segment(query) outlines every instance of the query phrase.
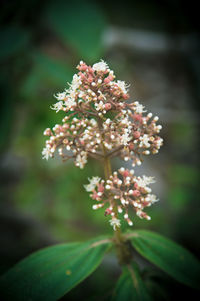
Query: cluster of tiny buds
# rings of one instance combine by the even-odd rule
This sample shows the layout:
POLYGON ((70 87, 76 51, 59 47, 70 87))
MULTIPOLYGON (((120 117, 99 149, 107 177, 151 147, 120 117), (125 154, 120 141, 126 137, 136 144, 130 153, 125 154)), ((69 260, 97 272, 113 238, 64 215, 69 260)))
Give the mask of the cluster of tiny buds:
MULTIPOLYGON (((157 124, 159 118, 151 113, 147 113, 144 106, 137 101, 131 102, 127 102, 129 97, 128 92, 128 86, 124 81, 116 80, 115 74, 103 60, 90 67, 82 61, 77 65, 78 73, 73 76, 72 82, 64 92, 58 93, 54 97, 58 100, 51 108, 57 112, 64 111, 64 117, 61 124, 56 124, 53 129, 47 128, 44 133, 48 138, 42 152, 43 158, 47 160, 54 157, 56 151, 63 160, 73 159, 76 166, 82 169, 85 165, 90 157, 103 161, 107 158, 118 157, 125 161, 131 161, 132 166, 141 165, 144 155, 157 154, 164 141, 159 135, 162 126, 157 124)), ((114 172, 106 181, 102 180, 98 177, 94 177, 90 180, 90 184, 84 186, 88 192, 92 192, 91 197, 99 203, 93 205, 93 209, 97 209, 106 206, 105 215, 111 215, 110 224, 116 230, 120 225, 120 221, 116 216, 123 213, 124 218, 130 226, 133 224, 128 214, 128 210, 131 206, 140 218, 150 219, 150 217, 142 210, 157 201, 156 196, 151 193, 151 189, 147 186, 154 182, 153 178, 143 176, 143 178, 134 176, 134 171, 121 168, 118 172, 114 172)))
POLYGON ((151 189, 149 186, 149 184, 155 183, 154 178, 145 176, 141 177, 136 177, 134 174, 134 170, 129 170, 122 167, 118 171, 113 173, 108 180, 105 181, 98 177, 94 177, 91 179, 89 179, 89 184, 84 186, 87 192, 91 192, 91 198, 98 203, 92 206, 94 210, 101 208, 105 206, 106 207, 105 212, 106 217, 110 214, 111 218, 110 222, 114 229, 114 230, 121 225, 117 217, 116 207, 119 214, 123 214, 124 219, 127 221, 128 225, 132 226, 133 223, 129 216, 129 209, 131 208, 135 211, 137 216, 145 219, 150 220, 150 216, 149 216, 143 211, 145 207, 148 207, 158 201, 155 195, 151 193, 151 189))
POLYGON ((132 103, 125 103, 128 98, 128 86, 124 81, 116 80, 113 72, 103 60, 95 64, 91 67, 82 62, 77 66, 79 73, 74 75, 72 82, 67 90, 55 96, 59 101, 51 108, 57 112, 64 111, 66 115, 62 121, 62 125, 55 125, 52 130, 48 128, 44 131, 44 135, 51 137, 47 141, 42 153, 44 159, 48 159, 53 157, 57 149, 63 160, 73 158, 76 166, 83 168, 87 161, 87 157, 94 157, 101 160, 104 154, 104 147, 108 153, 109 157, 119 156, 125 161, 131 160, 133 166, 141 164, 141 159, 142 155, 156 154, 164 140, 158 136, 161 129, 161 125, 157 125, 158 117, 153 117, 151 113, 145 114, 146 112, 143 105, 136 101, 132 103))

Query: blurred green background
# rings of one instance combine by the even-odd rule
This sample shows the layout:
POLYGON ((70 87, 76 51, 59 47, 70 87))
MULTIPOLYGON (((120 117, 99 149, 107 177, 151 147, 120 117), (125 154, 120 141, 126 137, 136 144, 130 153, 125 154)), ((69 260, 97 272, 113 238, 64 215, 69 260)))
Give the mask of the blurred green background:
MULTIPOLYGON (((0 34, 0 62, 1 66, 0 79, 1 102, 0 135, 0 174, 1 182, 0 197, 0 274, 19 260, 39 248, 59 242, 84 240, 105 233, 113 233, 107 219, 103 214, 103 210, 93 212, 92 207, 93 202, 83 188, 90 176, 103 174, 100 164, 91 160, 83 170, 76 168, 72 162, 62 163, 60 159, 56 158, 47 162, 41 159, 41 152, 45 142, 44 129, 61 122, 63 116, 61 112, 57 114, 49 108, 55 101, 53 94, 63 91, 76 71, 75 68, 81 59, 90 65, 103 58, 115 72, 118 78, 131 84, 130 91, 131 99, 141 101, 148 110, 159 116, 163 129, 160 134, 164 139, 164 145, 158 155, 147 157, 143 166, 137 169, 138 174, 153 175, 158 181, 152 188, 161 201, 147 210, 153 219, 147 222, 134 217, 134 228, 150 229, 166 235, 180 243, 198 256, 200 247, 199 198, 199 175, 198 171, 199 157, 198 151, 199 139, 200 57, 198 11, 194 3, 186 4, 182 1, 132 1, 133 4, 103 1, 64 1, 14 0, 1 2, 0 21, 1 25, 0 34)), ((86 297, 82 300, 107 300, 120 271, 113 254, 107 256, 101 267, 68 296, 65 300, 78 300, 80 295, 86 297)), ((169 286, 191 296, 191 290, 170 282, 169 286)), ((125 163, 117 160, 112 162, 115 169, 121 166, 125 163)), ((138 256, 141 267, 147 269, 147 263, 138 256)), ((165 300, 175 300, 169 289, 165 300)))

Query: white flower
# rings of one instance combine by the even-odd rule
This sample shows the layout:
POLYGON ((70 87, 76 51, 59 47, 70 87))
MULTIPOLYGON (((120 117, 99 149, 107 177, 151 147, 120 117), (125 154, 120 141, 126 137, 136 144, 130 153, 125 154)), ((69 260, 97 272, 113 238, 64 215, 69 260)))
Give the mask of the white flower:
POLYGON ((146 186, 150 184, 155 183, 155 181, 154 177, 150 177, 144 176, 142 177, 144 178, 138 177, 137 182, 138 186, 142 188, 146 188, 146 186))
POLYGON ((81 168, 82 170, 84 167, 84 166, 87 162, 87 152, 82 151, 80 154, 78 154, 76 158, 75 165, 81 168))
POLYGON ((72 84, 71 82, 70 86, 73 91, 77 90, 80 86, 82 82, 81 81, 80 77, 76 74, 73 76, 72 84))
POLYGON ((84 185, 84 188, 87 189, 85 190, 89 192, 93 191, 98 184, 101 179, 100 177, 94 177, 90 179, 88 177, 88 179, 90 183, 86 185, 84 185))
POLYGON ((138 102, 135 102, 134 105, 135 105, 134 109, 136 113, 141 114, 144 112, 145 112, 147 111, 143 109, 146 108, 138 102))
POLYGON ((95 186, 90 183, 91 184, 84 185, 85 190, 88 192, 92 192, 95 188, 95 186))
POLYGON ((44 149, 43 147, 42 154, 43 155, 42 159, 46 159, 47 160, 54 155, 52 154, 50 146, 47 145, 44 149))
POLYGON ((70 99, 74 99, 76 96, 77 89, 79 88, 82 82, 81 81, 80 77, 76 74, 73 76, 72 83, 70 84, 68 83, 70 87, 69 89, 65 89, 66 96, 68 95, 70 99))
POLYGON ((150 137, 146 134, 145 134, 139 138, 140 140, 140 144, 139 145, 140 147, 145 146, 143 147, 149 148, 151 146, 149 142, 150 137))
POLYGON ((101 111, 104 110, 105 106, 103 102, 101 100, 99 103, 95 103, 95 107, 97 111, 101 111))
POLYGON ((113 227, 114 231, 116 231, 117 226, 119 228, 121 225, 120 220, 116 218, 111 218, 113 219, 109 220, 111 226, 113 227))
POLYGON ((156 144, 159 149, 161 147, 163 143, 163 139, 161 138, 157 140, 156 139, 156 144))
POLYGON ((56 93, 58 94, 53 96, 58 100, 64 100, 66 96, 66 92, 61 92, 63 93, 56 93))
POLYGON ((131 137, 130 137, 128 132, 125 132, 121 137, 121 142, 125 145, 129 144, 128 143, 131 139, 131 137))
POLYGON ((90 123, 94 128, 97 124, 97 121, 95 119, 91 119, 90 122, 90 123))
POLYGON ((107 64, 107 63, 102 60, 98 63, 95 63, 92 67, 95 71, 99 72, 103 72, 107 70, 109 68, 107 64))
POLYGON ((122 90, 123 94, 127 94, 128 92, 128 86, 124 81, 118 80, 116 84, 117 84, 118 87, 122 90))
POLYGON ((151 202, 151 204, 153 204, 159 201, 159 199, 157 199, 156 195, 152 194, 148 194, 147 200, 151 202))
POLYGON ((73 107, 76 106, 76 102, 73 98, 69 98, 65 101, 65 105, 68 110, 69 110, 73 107))
POLYGON ((139 209, 136 211, 137 216, 141 218, 142 218, 142 215, 143 211, 139 209))
POLYGON ((60 101, 58 102, 52 105, 54 106, 50 107, 51 109, 56 111, 56 113, 63 109, 63 101, 60 101))
POLYGON ((96 186, 98 184, 101 179, 101 178, 97 176, 98 177, 91 177, 93 178, 89 179, 90 183, 96 186))

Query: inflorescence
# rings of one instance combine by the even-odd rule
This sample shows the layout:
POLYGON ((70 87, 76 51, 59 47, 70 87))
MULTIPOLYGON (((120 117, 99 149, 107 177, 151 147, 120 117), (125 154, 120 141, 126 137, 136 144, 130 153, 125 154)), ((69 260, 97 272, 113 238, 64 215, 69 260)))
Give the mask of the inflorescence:
MULTIPOLYGON (((132 167, 142 164, 142 155, 156 154, 159 150, 164 140, 159 135, 162 125, 157 125, 158 117, 153 117, 151 112, 147 114, 144 106, 137 101, 133 102, 127 102, 129 97, 128 92, 128 86, 124 81, 116 80, 113 72, 103 60, 95 64, 91 67, 81 61, 77 67, 79 72, 73 76, 72 82, 64 92, 56 94, 55 97, 58 101, 51 108, 57 112, 61 111, 66 112, 61 125, 55 125, 53 129, 48 128, 44 131, 44 135, 49 136, 42 154, 44 159, 52 158, 57 150, 63 161, 73 158, 76 166, 83 168, 87 162, 89 156, 101 160, 114 157, 119 156, 125 161, 131 160, 132 167)), ((120 221, 117 217, 116 206, 119 213, 123 212, 125 220, 131 225, 133 224, 128 215, 128 208, 132 207, 140 218, 151 219, 143 210, 143 209, 157 201, 155 195, 151 194, 151 189, 147 186, 153 182, 153 178, 144 176, 143 178, 133 176, 133 170, 128 171, 121 168, 118 172, 114 172, 106 181, 102 180, 98 177, 94 177, 90 180, 90 184, 85 185, 86 190, 92 192, 91 197, 99 203, 92 207, 95 209, 107 206, 105 210, 105 215, 112 215, 110 222, 114 229, 120 226, 120 221)))

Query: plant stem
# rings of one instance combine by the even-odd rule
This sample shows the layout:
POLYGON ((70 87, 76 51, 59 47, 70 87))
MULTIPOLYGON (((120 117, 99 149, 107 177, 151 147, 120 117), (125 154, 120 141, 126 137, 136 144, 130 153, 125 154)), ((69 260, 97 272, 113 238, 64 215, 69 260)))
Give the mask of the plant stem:
MULTIPOLYGON (((123 236, 120 228, 118 227, 117 226, 114 235, 114 241, 116 246, 117 252, 117 256, 120 264, 129 264, 132 258, 131 246, 124 236, 123 236)), ((109 156, 107 156, 107 151, 102 141, 102 145, 104 156, 104 168, 105 178, 107 181, 112 174, 112 171, 111 164, 109 156)), ((117 206, 114 202, 113 207, 113 209, 115 213, 116 219, 118 216, 117 206)))
MULTIPOLYGON (((118 260, 120 264, 128 264, 131 262, 132 258, 132 248, 130 243, 122 233, 120 228, 116 227, 113 240, 115 244, 116 247, 118 260)), ((100 132, 101 132, 101 142, 103 153, 103 160, 104 168, 105 180, 108 180, 112 174, 112 170, 111 166, 110 157, 108 153, 104 144, 105 137, 102 125, 102 121, 99 117, 99 119, 97 119, 100 132)), ((118 215, 117 205, 115 202, 113 198, 113 211, 115 212, 115 216, 117 219, 118 215)))

